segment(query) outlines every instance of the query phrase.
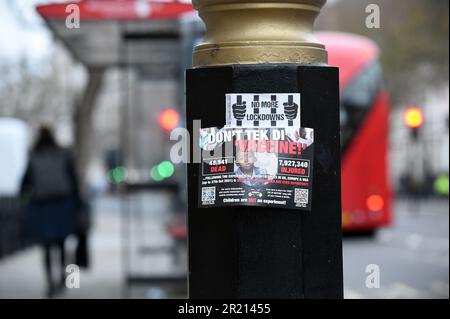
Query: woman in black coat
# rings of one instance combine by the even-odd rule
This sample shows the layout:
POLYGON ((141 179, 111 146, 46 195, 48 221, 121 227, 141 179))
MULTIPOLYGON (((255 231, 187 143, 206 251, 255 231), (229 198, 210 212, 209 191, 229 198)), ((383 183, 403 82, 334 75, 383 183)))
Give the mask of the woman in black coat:
POLYGON ((58 289, 63 288, 65 284, 66 256, 64 244, 67 237, 75 232, 76 224, 76 215, 81 203, 79 194, 78 185, 74 164, 70 153, 57 145, 52 133, 48 128, 40 128, 37 141, 30 154, 28 165, 22 183, 21 193, 26 203, 24 217, 26 234, 42 245, 44 252, 44 263, 48 288, 48 297, 52 297, 58 289), (52 250, 59 252, 60 273, 59 282, 55 283, 53 279, 53 271, 52 250))

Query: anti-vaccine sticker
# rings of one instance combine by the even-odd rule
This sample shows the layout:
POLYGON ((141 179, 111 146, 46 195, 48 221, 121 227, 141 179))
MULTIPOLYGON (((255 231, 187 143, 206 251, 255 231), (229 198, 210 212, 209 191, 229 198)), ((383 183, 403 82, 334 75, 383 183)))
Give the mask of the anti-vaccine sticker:
POLYGON ((202 150, 202 158, 200 175, 199 207, 204 208, 226 206, 257 206, 307 210, 311 210, 312 185, 313 179, 314 131, 310 128, 290 128, 221 128, 208 128, 200 130, 200 146, 202 150))
POLYGON ((300 115, 300 94, 296 93, 286 94, 273 93, 263 94, 244 94, 226 94, 226 127, 238 128, 243 127, 295 127, 299 128, 301 126, 300 115))

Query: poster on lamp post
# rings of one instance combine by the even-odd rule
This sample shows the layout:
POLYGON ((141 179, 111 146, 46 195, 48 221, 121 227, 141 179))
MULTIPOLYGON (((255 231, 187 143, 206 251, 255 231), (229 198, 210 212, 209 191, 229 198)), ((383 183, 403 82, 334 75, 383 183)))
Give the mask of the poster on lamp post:
POLYGON ((314 129, 301 127, 269 128, 247 128, 225 127, 221 128, 206 128, 200 130, 200 147, 202 151, 202 156, 200 178, 199 206, 203 208, 229 206, 258 206, 305 210, 311 210, 312 188, 313 177, 314 129))

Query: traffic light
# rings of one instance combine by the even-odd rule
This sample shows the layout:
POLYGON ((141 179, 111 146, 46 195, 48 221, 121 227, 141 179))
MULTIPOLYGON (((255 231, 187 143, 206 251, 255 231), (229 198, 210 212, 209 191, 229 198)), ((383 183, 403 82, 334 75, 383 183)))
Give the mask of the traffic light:
POLYGON ((160 182, 173 176, 175 172, 175 168, 172 162, 168 161, 164 161, 154 166, 150 171, 150 177, 153 181, 158 182, 160 182))
POLYGON ((418 132, 421 127, 422 127, 424 120, 423 112, 422 112, 421 108, 417 107, 410 107, 405 111, 404 116, 404 122, 406 126, 410 128, 412 136, 414 140, 417 140, 418 136, 418 132))
POLYGON ((109 175, 110 182, 114 184, 119 184, 125 181, 127 181, 126 180, 128 176, 128 171, 125 167, 119 166, 110 170, 109 175))
POLYGON ((179 115, 177 111, 173 109, 166 109, 161 112, 160 112, 158 120, 159 120, 159 124, 162 130, 169 132, 176 128, 179 124, 179 115))

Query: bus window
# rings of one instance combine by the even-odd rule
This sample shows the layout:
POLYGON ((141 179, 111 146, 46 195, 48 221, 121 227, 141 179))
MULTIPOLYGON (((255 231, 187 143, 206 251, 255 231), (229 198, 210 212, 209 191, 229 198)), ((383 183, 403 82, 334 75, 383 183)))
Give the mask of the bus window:
POLYGON ((370 64, 341 92, 341 142, 343 152, 350 144, 353 137, 374 103, 379 93, 382 86, 382 72, 380 64, 377 61, 370 64))

